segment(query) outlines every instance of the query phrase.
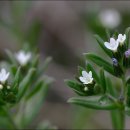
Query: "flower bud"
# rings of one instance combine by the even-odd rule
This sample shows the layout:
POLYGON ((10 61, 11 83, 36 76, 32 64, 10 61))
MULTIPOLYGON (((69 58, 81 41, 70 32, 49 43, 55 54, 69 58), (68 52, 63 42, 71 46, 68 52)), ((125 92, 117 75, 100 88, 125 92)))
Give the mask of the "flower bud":
POLYGON ((8 86, 7 85, 7 89, 10 89, 12 87, 8 86))
POLYGON ((126 50, 128 51, 125 51, 123 59, 123 66, 126 68, 130 67, 130 49, 126 50))
POLYGON ((88 91, 88 88, 86 87, 85 86, 84 91, 88 91))
POLYGON ((0 90, 4 89, 3 88, 3 85, 1 83, 0 85, 0 90))
POLYGON ((116 58, 112 58, 113 64, 115 75, 119 77, 122 76, 123 72, 123 71, 118 62, 116 58))

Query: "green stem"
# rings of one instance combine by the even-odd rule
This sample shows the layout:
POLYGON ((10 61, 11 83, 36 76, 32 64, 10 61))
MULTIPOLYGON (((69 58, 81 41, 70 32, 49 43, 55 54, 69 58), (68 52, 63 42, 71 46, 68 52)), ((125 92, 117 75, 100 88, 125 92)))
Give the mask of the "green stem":
POLYGON ((14 129, 18 129, 18 128, 13 119, 10 113, 7 109, 8 108, 3 108, 4 112, 5 112, 7 117, 13 128, 14 129))
POLYGON ((116 110, 112 110, 111 113, 111 117, 113 125, 113 128, 116 129, 125 129, 125 115, 124 108, 124 104, 126 101, 126 83, 125 76, 123 76, 122 79, 123 86, 121 88, 120 98, 119 96, 120 99, 119 100, 120 105, 122 106, 121 109, 116 110))
MULTIPOLYGON (((122 95, 124 99, 124 101, 122 103, 123 106, 125 101, 126 103, 126 80, 124 75, 122 78, 123 87, 122 88, 122 95)), ((124 129, 125 127, 125 114, 124 109, 122 110, 120 110, 120 114, 121 120, 122 124, 121 122, 122 125, 121 126, 122 128, 120 129, 124 129)))

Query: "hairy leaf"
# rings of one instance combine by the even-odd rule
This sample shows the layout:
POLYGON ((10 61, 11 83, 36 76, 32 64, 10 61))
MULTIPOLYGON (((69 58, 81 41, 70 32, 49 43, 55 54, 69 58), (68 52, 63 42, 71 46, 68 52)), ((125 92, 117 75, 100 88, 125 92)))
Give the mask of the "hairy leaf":
POLYGON ((86 58, 87 59, 91 61, 97 65, 104 68, 104 70, 105 70, 111 74, 114 75, 114 73, 113 66, 108 62, 103 59, 95 54, 91 53, 86 53, 84 54, 86 58))

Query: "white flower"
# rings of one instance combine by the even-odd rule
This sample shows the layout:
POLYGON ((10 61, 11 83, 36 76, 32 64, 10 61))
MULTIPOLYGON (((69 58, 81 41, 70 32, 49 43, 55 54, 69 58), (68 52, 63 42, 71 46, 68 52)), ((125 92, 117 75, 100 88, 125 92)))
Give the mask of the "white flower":
POLYGON ((15 56, 20 65, 24 66, 28 63, 31 58, 31 53, 29 52, 30 53, 26 53, 23 51, 19 51, 19 52, 15 54, 15 56))
POLYGON ((126 39, 126 35, 124 34, 125 35, 119 34, 118 37, 117 41, 122 45, 126 39))
POLYGON ((113 51, 117 51, 117 50, 119 43, 118 41, 113 38, 110 38, 110 42, 106 42, 104 43, 105 47, 113 51))
POLYGON ((0 77, 0 81, 3 85, 5 83, 8 78, 10 74, 8 71, 8 74, 4 68, 2 70, 1 68, 0 77))
POLYGON ((121 16, 119 12, 113 9, 110 10, 109 8, 108 10, 104 10, 99 14, 99 18, 103 26, 108 28, 113 29, 117 27, 121 22, 121 16))
POLYGON ((80 77, 79 78, 82 83, 83 81, 83 84, 88 84, 92 83, 93 79, 92 76, 92 72, 90 70, 88 74, 86 71, 82 71, 82 76, 80 77))

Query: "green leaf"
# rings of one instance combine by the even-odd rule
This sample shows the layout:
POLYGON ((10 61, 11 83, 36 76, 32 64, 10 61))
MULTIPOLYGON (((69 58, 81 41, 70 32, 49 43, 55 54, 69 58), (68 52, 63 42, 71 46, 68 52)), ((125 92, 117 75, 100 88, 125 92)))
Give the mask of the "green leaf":
POLYGON ((33 60, 32 63, 32 67, 36 68, 38 66, 39 60, 39 55, 36 55, 33 60))
POLYGON ((101 37, 97 35, 95 35, 95 37, 97 41, 100 46, 109 57, 112 57, 112 52, 109 50, 104 46, 104 42, 102 38, 101 40, 101 37))
POLYGON ((128 27, 125 32, 126 36, 126 41, 125 42, 128 50, 129 47, 129 44, 130 40, 129 42, 130 38, 130 27, 128 27))
POLYGON ((124 129, 124 115, 121 114, 124 114, 124 111, 118 110, 112 110, 111 113, 111 117, 112 121, 113 129, 124 129))
POLYGON ((51 83, 46 83, 45 81, 43 85, 42 83, 42 87, 40 87, 39 91, 36 92, 38 93, 36 93, 31 97, 27 100, 25 102, 25 106, 24 111, 23 115, 24 113, 23 122, 21 118, 21 120, 23 123, 25 127, 33 121, 39 112, 39 111, 43 104, 48 91, 49 85, 51 83))
POLYGON ((14 85, 19 84, 20 78, 21 68, 20 66, 17 70, 16 74, 15 75, 13 86, 16 86, 14 85))
POLYGON ((67 101, 70 103, 76 104, 84 107, 93 109, 102 110, 110 110, 117 109, 118 108, 117 103, 116 105, 113 101, 109 100, 109 102, 106 102, 106 103, 102 105, 100 102, 100 100, 101 96, 91 96, 89 97, 84 97, 86 98, 77 97, 71 98, 67 101))
POLYGON ((14 76, 15 76, 15 75, 17 71, 17 67, 15 65, 11 65, 11 71, 14 76))
POLYGON ((105 29, 106 35, 109 42, 111 35, 111 34, 109 30, 107 29, 105 29))
POLYGON ((38 76, 39 74, 39 76, 44 73, 44 72, 47 68, 49 63, 51 62, 52 58, 53 57, 48 57, 44 62, 42 66, 40 68, 38 76))
POLYGON ((6 104, 1 98, 0 101, 0 106, 2 106, 6 104))
POLYGON ((100 70, 100 81, 103 92, 104 94, 106 91, 106 81, 105 77, 104 70, 102 67, 100 70))
POLYGON ((26 40, 27 41, 29 42, 31 49, 33 46, 33 48, 37 45, 40 33, 41 33, 41 29, 42 29, 40 22, 37 20, 36 20, 32 22, 32 24, 27 33, 26 40))
POLYGON ((125 109, 125 113, 129 116, 130 116, 130 107, 127 107, 126 105, 125 109))
POLYGON ((119 35, 118 31, 115 31, 113 35, 113 38, 117 39, 118 37, 118 33, 119 35))
POLYGON ((87 94, 84 90, 84 88, 83 85, 80 84, 75 81, 71 80, 65 80, 65 82, 67 85, 68 86, 73 89, 76 93, 82 96, 88 95, 87 94), (81 89, 82 87, 83 89, 81 89))
POLYGON ((104 68, 106 71, 113 75, 114 75, 114 73, 113 66, 108 62, 104 60, 100 57, 95 54, 91 53, 86 53, 84 54, 86 58, 87 59, 91 61, 97 65, 104 68))
POLYGON ((12 64, 17 65, 17 64, 14 54, 12 54, 12 52, 6 49, 6 53, 9 59, 12 64))
POLYGON ((111 81, 110 78, 107 77, 106 80, 107 88, 108 94, 109 92, 111 96, 112 95, 113 97, 117 97, 115 96, 117 95, 115 87, 113 86, 111 81))
POLYGON ((36 85, 34 89, 32 89, 30 93, 27 95, 26 100, 28 100, 36 94, 37 94, 37 91, 38 93, 41 89, 42 86, 43 88, 44 81, 39 81, 36 85))
POLYGON ((46 121, 42 121, 44 122, 39 123, 37 129, 38 130, 40 129, 45 130, 58 130, 57 127, 53 126, 51 126, 50 122, 46 121))
POLYGON ((92 71, 92 74, 97 83, 100 84, 99 76, 98 75, 91 65, 88 63, 87 66, 86 66, 88 71, 92 71))
POLYGON ((78 71, 80 75, 82 75, 82 71, 86 70, 82 67, 80 66, 78 66, 78 71))
POLYGON ((34 68, 31 68, 28 73, 27 75, 20 84, 19 87, 18 101, 21 99, 26 92, 30 84, 32 78, 34 74, 35 70, 34 68))

